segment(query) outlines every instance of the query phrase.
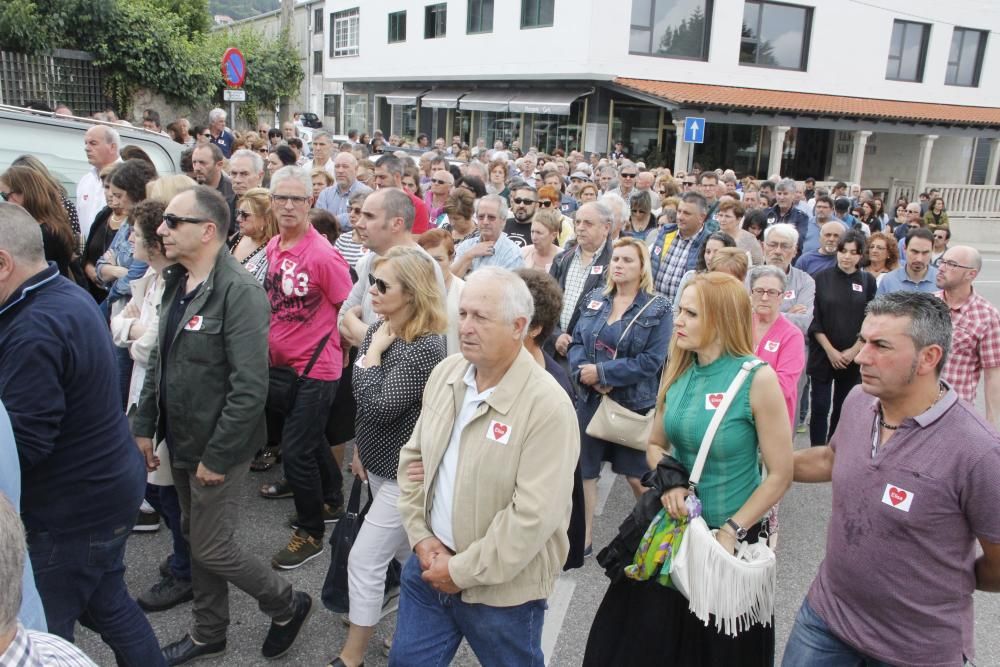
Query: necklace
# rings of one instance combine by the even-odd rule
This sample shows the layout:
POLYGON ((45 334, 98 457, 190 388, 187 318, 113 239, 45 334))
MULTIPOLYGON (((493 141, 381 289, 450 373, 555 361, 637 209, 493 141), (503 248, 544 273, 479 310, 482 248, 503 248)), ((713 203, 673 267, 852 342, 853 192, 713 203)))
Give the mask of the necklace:
MULTIPOLYGON (((884 418, 881 405, 879 407, 878 420, 879 426, 884 429, 892 431, 896 431, 900 428, 901 424, 891 425, 884 421, 884 418)), ((939 391, 936 397, 924 412, 932 407, 942 398, 946 391, 945 387, 939 383, 939 391)))

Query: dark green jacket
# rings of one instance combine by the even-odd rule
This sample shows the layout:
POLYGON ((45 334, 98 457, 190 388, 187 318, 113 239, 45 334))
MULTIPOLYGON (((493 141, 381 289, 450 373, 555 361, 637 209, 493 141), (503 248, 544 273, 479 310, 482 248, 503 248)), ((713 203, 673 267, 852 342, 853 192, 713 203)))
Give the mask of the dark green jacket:
POLYGON ((264 408, 268 385, 268 334, 270 309, 265 291, 251 274, 222 246, 214 267, 198 294, 188 304, 176 330, 167 331, 169 313, 178 290, 183 290, 187 272, 179 265, 172 265, 163 271, 165 284, 159 321, 158 342, 150 354, 149 368, 133 420, 133 432, 136 437, 153 437, 159 426, 161 400, 169 416, 172 463, 177 468, 194 470, 200 462, 213 472, 224 474, 234 466, 243 465, 266 443, 264 408), (162 344, 168 335, 172 339, 167 358, 161 360, 162 344), (167 367, 165 396, 160 396, 164 363, 167 367))

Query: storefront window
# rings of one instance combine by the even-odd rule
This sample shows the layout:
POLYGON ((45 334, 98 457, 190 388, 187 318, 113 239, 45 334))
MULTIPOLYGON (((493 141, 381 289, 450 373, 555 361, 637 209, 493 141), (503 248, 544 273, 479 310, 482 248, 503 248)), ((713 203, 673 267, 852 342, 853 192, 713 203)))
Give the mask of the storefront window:
POLYGON ((356 130, 360 133, 368 132, 368 96, 365 94, 344 94, 344 108, 345 130, 356 130))
POLYGON ((571 106, 569 115, 546 114, 525 114, 526 123, 530 130, 526 136, 527 146, 535 146, 542 152, 550 154, 557 148, 561 148, 567 153, 572 150, 579 150, 582 144, 583 130, 583 118, 584 100, 578 100, 571 106))
POLYGON ((391 125, 392 129, 392 133, 396 134, 408 141, 415 142, 417 131, 417 109, 416 105, 392 105, 392 121, 391 125))
POLYGON ((521 131, 521 114, 512 114, 508 112, 484 112, 477 113, 477 129, 476 136, 485 138, 487 147, 492 147, 495 141, 502 141, 508 149, 514 140, 519 140, 521 131))
POLYGON ((616 102, 614 108, 614 114, 611 143, 622 141, 624 145, 624 151, 631 160, 645 160, 647 156, 657 150, 657 141, 659 130, 659 117, 660 111, 658 107, 620 103, 616 102))

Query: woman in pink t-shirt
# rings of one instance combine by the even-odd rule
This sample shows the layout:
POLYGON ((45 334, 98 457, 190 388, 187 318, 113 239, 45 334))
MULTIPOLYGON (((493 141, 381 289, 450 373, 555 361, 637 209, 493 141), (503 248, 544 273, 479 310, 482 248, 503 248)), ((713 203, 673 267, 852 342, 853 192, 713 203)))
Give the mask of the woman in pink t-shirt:
POLYGON ((750 275, 751 300, 753 309, 755 354, 774 368, 777 373, 793 430, 795 426, 798 382, 805 365, 804 337, 801 331, 780 313, 781 299, 786 287, 785 273, 777 267, 766 265, 753 268, 750 275))

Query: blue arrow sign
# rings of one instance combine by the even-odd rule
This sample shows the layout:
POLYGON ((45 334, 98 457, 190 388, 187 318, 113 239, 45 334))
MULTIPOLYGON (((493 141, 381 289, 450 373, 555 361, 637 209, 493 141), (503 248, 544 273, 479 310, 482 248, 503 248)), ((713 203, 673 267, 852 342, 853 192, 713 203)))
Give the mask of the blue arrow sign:
POLYGON ((684 125, 684 141, 688 143, 703 143, 706 124, 704 118, 692 117, 686 117, 684 125))

